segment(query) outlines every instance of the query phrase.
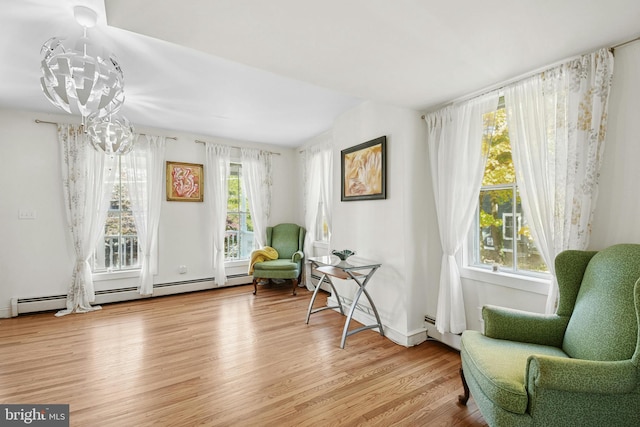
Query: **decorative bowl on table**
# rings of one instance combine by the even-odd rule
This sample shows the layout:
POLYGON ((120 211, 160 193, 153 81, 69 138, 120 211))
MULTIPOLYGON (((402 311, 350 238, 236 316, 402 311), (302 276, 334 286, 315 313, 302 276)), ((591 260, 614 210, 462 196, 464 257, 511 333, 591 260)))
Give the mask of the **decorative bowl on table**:
POLYGON ((331 254, 336 256, 341 260, 338 266, 347 266, 351 265, 347 262, 347 258, 351 256, 356 254, 356 252, 346 249, 341 251, 333 250, 331 254))

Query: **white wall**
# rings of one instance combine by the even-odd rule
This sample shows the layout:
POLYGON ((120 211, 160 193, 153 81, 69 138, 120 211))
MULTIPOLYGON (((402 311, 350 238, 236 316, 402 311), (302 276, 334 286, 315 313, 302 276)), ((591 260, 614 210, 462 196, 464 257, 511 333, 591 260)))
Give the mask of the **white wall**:
MULTIPOLYGON (((49 121, 72 122, 72 117, 0 109, 0 158, 4 163, 0 171, 0 181, 4 183, 0 191, 0 317, 8 317, 10 313, 10 298, 18 298, 65 295, 73 266, 73 252, 66 228, 56 127, 52 125, 35 123, 36 118, 49 121), (18 212, 22 209, 36 210, 36 220, 18 220, 18 212)), ((153 284, 209 278, 213 276, 209 261, 210 255, 204 224, 204 203, 184 203, 163 201, 159 233, 159 270, 153 284), (187 274, 179 274, 178 265, 187 265, 187 274)), ((237 146, 254 146, 282 154, 273 156, 274 185, 271 224, 300 221, 297 175, 297 164, 294 150, 237 141, 139 128, 139 132, 177 136, 177 140, 167 140, 166 160, 204 163, 204 145, 195 143, 196 139, 237 146)), ((136 286, 136 279, 95 281, 96 291, 136 286)), ((246 265, 227 270, 228 274, 246 273, 246 265)))
MULTIPOLYGON (((356 251, 356 257, 381 262, 382 266, 375 274, 367 287, 377 307, 388 334, 393 340, 408 345, 426 339, 423 328, 424 306, 427 299, 426 287, 416 286, 416 282, 424 284, 433 282, 429 270, 432 258, 421 258, 433 250, 431 238, 438 242, 437 234, 433 235, 435 219, 429 203, 430 185, 425 185, 427 174, 426 148, 424 144, 424 128, 419 112, 371 102, 366 102, 337 118, 332 130, 334 149, 334 178, 333 224, 331 249, 350 249, 356 251), (387 198, 383 200, 341 202, 340 151, 381 136, 387 136, 387 198)), ((338 292, 350 300, 358 287, 354 283, 342 282, 337 284, 338 292)), ((360 302, 366 305, 365 299, 361 298, 360 302)))
POLYGON ((615 49, 614 79, 610 97, 608 117, 608 129, 599 190, 598 204, 594 216, 593 228, 590 246, 594 249, 601 249, 615 243, 640 243, 640 93, 640 41, 615 49))

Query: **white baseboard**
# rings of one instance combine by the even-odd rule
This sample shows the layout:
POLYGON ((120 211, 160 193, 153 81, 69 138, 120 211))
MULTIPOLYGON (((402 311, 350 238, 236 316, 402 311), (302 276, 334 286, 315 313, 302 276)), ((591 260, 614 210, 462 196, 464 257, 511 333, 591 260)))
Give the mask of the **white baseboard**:
MULTIPOLYGON (((389 326, 383 324, 384 336, 397 344, 407 347, 415 346, 427 340, 427 333, 426 329, 418 329, 405 334, 389 326)), ((353 316, 354 320, 365 325, 376 324, 377 322, 374 314, 370 314, 360 310, 356 309, 353 316)), ((327 300, 327 305, 337 305, 337 301, 332 294, 327 300)), ((345 310, 345 315, 352 301, 348 301, 343 301, 343 306, 345 310)), ((333 310, 339 313, 339 309, 335 309, 333 310)), ((377 331, 377 329, 372 330, 377 331)))
POLYGON ((10 307, 8 308, 0 308, 0 318, 8 318, 12 317, 12 311, 10 307))

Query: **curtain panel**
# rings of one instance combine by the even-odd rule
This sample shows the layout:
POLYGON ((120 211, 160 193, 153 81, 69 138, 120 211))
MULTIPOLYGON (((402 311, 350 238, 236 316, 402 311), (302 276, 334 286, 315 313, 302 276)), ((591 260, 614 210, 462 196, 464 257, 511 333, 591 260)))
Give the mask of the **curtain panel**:
POLYGON ((485 127, 483 118, 484 114, 494 111, 498 104, 498 93, 494 92, 459 104, 450 106, 425 116, 428 129, 427 142, 429 154, 438 223, 443 254, 441 264, 436 320, 436 327, 439 332, 460 333, 466 329, 466 320, 460 275, 455 256, 464 241, 475 214, 488 151, 482 148, 482 138, 485 127))
POLYGON ((80 126, 58 124, 58 140, 60 145, 63 193, 67 222, 75 253, 75 264, 67 291, 66 309, 57 312, 55 316, 61 316, 75 312, 81 313, 100 309, 100 306, 91 306, 95 296, 91 267, 89 262, 95 250, 98 239, 105 223, 114 182, 114 157, 105 155, 94 149, 86 139, 87 137, 80 126))
POLYGON ((612 80, 614 57, 608 49, 601 49, 548 70, 504 89, 505 105, 512 149, 513 161, 524 214, 528 220, 533 238, 553 277, 546 305, 546 313, 554 313, 558 292, 553 262, 557 254, 566 249, 588 249, 593 213, 597 202, 599 170, 601 166, 606 136, 608 101, 612 80))
POLYGON ((304 251, 307 256, 313 256, 313 244, 318 235, 319 209, 318 209, 320 202, 324 208, 330 240, 332 225, 332 211, 333 189, 332 183, 333 173, 333 160, 332 145, 330 137, 325 137, 322 141, 302 151, 304 174, 304 215, 305 227, 307 231, 304 244, 304 251))
POLYGON ((137 141, 132 152, 122 157, 122 163, 126 170, 130 201, 138 238, 139 251, 141 255, 140 266, 139 291, 140 295, 151 295, 153 291, 153 274, 157 274, 157 259, 151 255, 156 253, 158 241, 158 231, 164 186, 163 176, 166 140, 163 136, 141 135, 137 137, 137 141))
POLYGON ((205 146, 205 202, 208 215, 209 239, 211 244, 212 262, 216 282, 219 287, 226 283, 225 252, 224 245, 226 230, 228 187, 228 179, 230 172, 231 147, 207 142, 205 146))
POLYGON ((254 236, 257 246, 262 249, 266 244, 266 228, 270 214, 272 181, 272 153, 256 149, 245 148, 241 148, 241 160, 243 180, 242 181, 249 201, 249 205, 251 216, 253 222, 254 236))

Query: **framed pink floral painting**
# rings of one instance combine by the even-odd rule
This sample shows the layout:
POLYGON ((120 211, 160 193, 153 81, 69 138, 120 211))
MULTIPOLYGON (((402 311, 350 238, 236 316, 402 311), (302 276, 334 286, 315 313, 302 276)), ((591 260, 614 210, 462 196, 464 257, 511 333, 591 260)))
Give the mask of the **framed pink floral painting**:
POLYGON ((199 202, 203 202, 203 164, 197 164, 166 161, 166 185, 167 201, 176 201, 199 202))

